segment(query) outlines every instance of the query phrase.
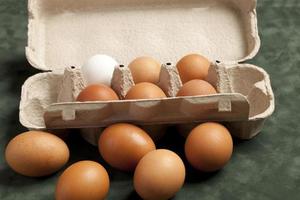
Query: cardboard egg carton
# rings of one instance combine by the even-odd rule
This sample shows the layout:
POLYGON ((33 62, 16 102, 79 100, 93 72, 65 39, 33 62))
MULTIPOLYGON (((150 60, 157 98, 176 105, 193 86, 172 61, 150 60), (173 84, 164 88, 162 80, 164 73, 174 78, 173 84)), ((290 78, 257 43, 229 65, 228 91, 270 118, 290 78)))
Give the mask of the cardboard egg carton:
POLYGON ((111 0, 80 0, 76 1, 66 0, 28 0, 29 15, 27 57, 32 66, 47 72, 40 73, 28 78, 22 88, 22 93, 20 105, 20 122, 29 129, 64 128, 85 128, 90 130, 118 122, 127 122, 142 125, 173 124, 186 124, 186 130, 194 124, 206 121, 218 121, 225 122, 235 135, 241 138, 248 139, 256 135, 261 130, 264 120, 271 115, 274 110, 274 96, 272 91, 268 74, 260 68, 253 65, 239 63, 254 57, 259 50, 260 42, 257 31, 256 0, 189 0, 185 1, 175 0, 127 0, 123 1, 111 0), (207 80, 215 86, 219 93, 215 95, 195 97, 175 97, 181 83, 176 67, 171 64, 163 64, 159 85, 169 97, 168 99, 146 100, 124 100, 108 102, 73 102, 77 95, 85 86, 80 69, 85 60, 94 54, 101 53, 112 55, 125 65, 115 70, 112 82, 112 87, 122 99, 133 84, 130 70, 125 66, 137 56, 145 55, 152 56, 164 63, 175 63, 183 56, 192 52, 200 53, 213 61, 207 80))

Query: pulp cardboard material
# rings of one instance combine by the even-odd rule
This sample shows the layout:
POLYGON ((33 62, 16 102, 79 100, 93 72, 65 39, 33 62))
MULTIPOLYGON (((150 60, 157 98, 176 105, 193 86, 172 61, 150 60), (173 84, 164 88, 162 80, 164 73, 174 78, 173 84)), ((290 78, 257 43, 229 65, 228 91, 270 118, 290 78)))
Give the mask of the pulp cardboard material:
POLYGON ((187 53, 194 52, 201 53, 213 61, 218 60, 225 62, 239 62, 247 60, 255 56, 260 46, 256 23, 256 0, 188 0, 184 1, 178 0, 100 0, 79 0, 75 1, 69 0, 29 0, 29 13, 28 46, 26 50, 29 62, 35 67, 42 70, 63 71, 66 66, 81 66, 87 58, 98 53, 105 53, 118 59, 119 63, 126 65, 134 58, 141 55, 152 55, 163 63, 172 62, 174 63, 187 53))
POLYGON ((241 138, 248 139, 254 136, 261 130, 264 120, 271 115, 274 110, 274 96, 272 91, 268 74, 259 67, 247 64, 238 64, 255 56, 258 51, 260 44, 257 30, 256 5, 256 0, 189 0, 185 1, 175 0, 127 0, 123 1, 111 0, 98 1, 94 0, 63 1, 57 0, 28 0, 29 10, 28 43, 26 50, 27 57, 32 66, 45 71, 49 71, 32 76, 23 84, 20 106, 20 122, 29 129, 62 128, 88 128, 103 127, 116 122, 132 122, 140 125, 189 123, 193 122, 214 121, 228 122, 228 127, 233 130, 233 134, 241 138), (145 55, 153 56, 163 63, 176 63, 183 55, 196 51, 216 63, 212 65, 208 81, 214 85, 220 93, 210 96, 176 98, 176 93, 181 84, 175 65, 163 65, 159 84, 169 97, 169 99, 79 103, 74 101, 80 90, 85 86, 79 68, 88 57, 98 53, 112 55, 126 67, 115 69, 112 86, 122 98, 133 84, 130 71, 126 66, 133 59, 138 56, 145 55))

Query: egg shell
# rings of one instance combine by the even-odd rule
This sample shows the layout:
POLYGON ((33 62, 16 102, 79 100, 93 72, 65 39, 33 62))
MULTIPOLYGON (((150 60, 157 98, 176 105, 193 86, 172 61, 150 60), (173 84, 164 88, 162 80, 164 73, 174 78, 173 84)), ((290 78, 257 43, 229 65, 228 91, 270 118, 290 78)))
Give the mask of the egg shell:
POLYGON ((6 148, 5 155, 6 160, 9 166, 15 171, 20 174, 27 176, 33 177, 37 177, 49 175, 55 172, 65 165, 69 158, 69 150, 65 142, 58 137, 52 134, 40 131, 29 131, 16 136, 10 141, 6 148))
POLYGON ((80 92, 77 98, 77 101, 83 102, 88 101, 106 101, 115 100, 119 100, 119 99, 116 93, 109 87, 103 84, 94 84, 88 86, 80 92))
POLYGON ((185 168, 184 164, 179 156, 175 153, 169 150, 163 149, 152 151, 143 157, 138 164, 134 173, 134 187, 136 191, 143 199, 152 200, 165 200, 170 198, 176 194, 184 184, 185 176, 185 168))
POLYGON ((131 71, 132 76, 135 83, 148 82, 156 84, 159 80, 161 68, 161 64, 153 58, 144 56, 145 57, 139 57, 132 61, 128 66, 131 71))
POLYGON ((106 162, 107 162, 112 166, 118 169, 126 171, 130 171, 134 170, 140 159, 146 154, 151 151, 156 149, 155 145, 153 141, 149 135, 142 129, 136 126, 130 124, 124 123, 120 123, 109 126, 105 129, 100 136, 98 145, 100 153, 106 162))
POLYGON ((139 83, 133 86, 128 92, 125 97, 125 99, 150 99, 165 98, 167 97, 163 90, 153 83, 143 82, 144 83, 139 83))
POLYGON ((111 57, 107 55, 103 55, 99 54, 100 55, 95 55, 88 59, 84 65, 82 66, 82 70, 83 76, 85 80, 88 85, 92 84, 96 84, 100 83, 105 85, 110 86, 114 70, 119 65, 117 61, 111 57))
POLYGON ((192 96, 209 95, 216 94, 217 92, 215 88, 209 83, 203 80, 195 79, 197 80, 192 80, 185 83, 179 90, 177 94, 177 96, 192 96))
POLYGON ((192 130, 188 136, 185 143, 185 154, 188 161, 193 167, 199 170, 209 172, 218 170, 225 166, 230 159, 233 151, 233 143, 232 138, 229 131, 222 125, 218 123, 211 122, 207 122, 199 125, 192 130))
POLYGON ((56 186, 55 195, 56 200, 100 200, 105 199, 109 191, 110 182, 109 180, 109 176, 107 172, 103 166, 96 162, 92 161, 80 161, 68 167, 62 174, 59 178, 56 186))
POLYGON ((205 80, 208 74, 210 63, 208 59, 201 55, 197 54, 190 54, 185 56, 180 60, 179 60, 176 66, 178 70, 182 83, 185 83, 191 80, 196 79, 200 79, 205 80))

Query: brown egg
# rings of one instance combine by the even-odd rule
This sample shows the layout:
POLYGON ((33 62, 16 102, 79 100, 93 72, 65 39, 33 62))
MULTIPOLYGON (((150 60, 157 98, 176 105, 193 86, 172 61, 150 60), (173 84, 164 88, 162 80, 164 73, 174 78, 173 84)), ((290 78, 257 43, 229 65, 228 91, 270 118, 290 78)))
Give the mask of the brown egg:
POLYGON ((58 181, 56 187, 55 196, 56 200, 100 200, 105 199, 108 193, 110 183, 108 174, 104 167, 98 163, 93 161, 80 161, 70 166, 63 172, 58 181))
POLYGON ((6 160, 9 166, 15 171, 23 175, 33 177, 37 177, 49 175, 55 172, 65 165, 69 158, 69 150, 65 142, 58 137, 52 134, 40 131, 29 131, 16 136, 10 141, 6 148, 5 155, 6 160))
POLYGON ((151 138, 145 131, 138 127, 130 124, 124 123, 118 123, 120 124, 115 124, 108 127, 103 131, 99 139, 99 151, 103 158, 107 162, 112 166, 118 169, 126 171, 130 171, 134 170, 137 164, 142 157, 149 152, 155 150, 155 145, 151 138))
POLYGON ((184 184, 185 176, 185 167, 181 159, 178 155, 171 151, 163 149, 159 149, 151 152, 145 155, 138 164, 135 171, 134 176, 134 187, 136 191, 143 199, 152 200, 165 200, 170 198, 176 194, 184 184))
POLYGON ((159 80, 160 72, 161 68, 161 64, 157 61, 154 59, 150 57, 139 57, 132 61, 128 66, 130 70, 133 77, 133 79, 135 83, 146 82, 157 83, 159 80))
POLYGON ((216 123, 208 122, 210 123, 204 123, 198 126, 192 130, 186 140, 185 145, 185 154, 188 161, 193 167, 199 170, 209 172, 218 170, 225 166, 231 157, 233 149, 233 143, 232 138, 229 132, 223 125, 216 123))
POLYGON ((133 86, 128 92, 125 97, 125 99, 151 99, 162 98, 166 98, 166 96, 162 89, 157 86, 156 85, 151 83, 143 82, 144 83, 139 83, 133 86))
POLYGON ((116 93, 109 87, 103 84, 93 84, 95 85, 90 85, 81 91, 77 98, 77 101, 83 102, 86 101, 104 101, 117 100, 119 99, 116 93))
POLYGON ((195 79, 197 80, 192 80, 188 82, 185 83, 180 89, 177 94, 177 96, 194 96, 207 95, 216 94, 217 92, 215 88, 209 83, 205 81, 195 79))
POLYGON ((207 77, 210 64, 209 60, 202 56, 197 54, 191 54, 182 58, 177 64, 177 68, 182 82, 185 83, 191 80, 196 79, 200 79, 205 80, 206 76, 207 77))

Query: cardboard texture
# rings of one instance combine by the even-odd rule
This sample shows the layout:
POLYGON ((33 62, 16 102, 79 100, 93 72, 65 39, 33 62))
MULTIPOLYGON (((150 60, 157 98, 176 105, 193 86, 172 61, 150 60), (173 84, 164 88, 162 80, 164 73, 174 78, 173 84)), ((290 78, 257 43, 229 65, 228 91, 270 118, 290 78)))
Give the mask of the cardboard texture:
MULTIPOLYGON (((207 121, 220 121, 226 123, 234 135, 244 139, 248 139, 256 135, 261 129, 266 118, 274 112, 274 98, 268 74, 262 69, 256 66, 238 63, 255 57, 259 49, 260 43, 257 30, 256 8, 256 0, 190 0, 186 1, 172 0, 127 0, 123 1, 111 0, 98 1, 94 0, 65 1, 53 0, 29 0, 28 4, 29 8, 28 43, 26 54, 29 61, 34 67, 48 72, 37 74, 29 78, 23 85, 20 106, 20 122, 29 129, 61 128, 90 128, 91 139, 97 138, 95 128, 103 127, 116 122, 131 122, 140 125, 167 124, 184 124, 188 127, 193 127, 193 123, 207 121), (137 100, 105 102, 90 102, 84 103, 74 102, 75 98, 85 85, 80 69, 84 61, 91 56, 98 53, 112 55, 125 65, 115 70, 112 82, 112 87, 122 99, 134 83, 127 65, 133 59, 138 56, 145 55, 153 56, 163 63, 161 72, 159 85, 170 98, 154 100, 137 100), (208 96, 178 98, 174 97, 182 84, 175 66, 170 63, 175 63, 183 56, 192 52, 197 52, 216 62, 212 65, 207 80, 217 88, 219 94, 208 96)), ((188 130, 188 128, 181 128, 178 130, 188 130)))

